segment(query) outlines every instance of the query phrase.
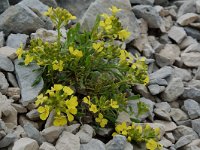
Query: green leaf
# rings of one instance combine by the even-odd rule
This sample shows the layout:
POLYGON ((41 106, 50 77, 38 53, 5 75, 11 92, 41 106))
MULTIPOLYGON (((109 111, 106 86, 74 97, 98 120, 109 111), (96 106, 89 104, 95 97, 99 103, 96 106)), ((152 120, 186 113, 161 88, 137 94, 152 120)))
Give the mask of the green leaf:
POLYGON ((136 95, 134 95, 127 98, 127 100, 136 100, 140 99, 140 95, 138 94, 136 95))
POLYGON ((32 87, 33 87, 39 84, 39 83, 42 79, 41 75, 39 75, 35 80, 32 85, 32 87))
POLYGON ((26 64, 23 62, 19 62, 18 65, 23 66, 26 64))

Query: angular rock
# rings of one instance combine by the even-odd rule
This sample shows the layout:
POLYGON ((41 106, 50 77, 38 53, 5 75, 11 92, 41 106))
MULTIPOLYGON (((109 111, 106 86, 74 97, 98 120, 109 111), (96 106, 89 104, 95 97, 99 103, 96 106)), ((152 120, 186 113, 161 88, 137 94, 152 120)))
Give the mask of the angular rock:
POLYGON ((25 107, 20 104, 13 103, 11 104, 17 111, 17 113, 26 113, 27 111, 26 107, 25 107))
POLYGON ((164 101, 171 102, 176 100, 184 91, 184 86, 182 80, 179 78, 172 78, 169 82, 169 83, 164 92, 161 93, 161 96, 164 101))
POLYGON ((194 140, 189 144, 186 146, 185 147, 186 150, 198 150, 199 148, 200 143, 200 139, 195 139, 197 140, 194 140))
POLYGON ((41 2, 50 7, 56 8, 57 7, 57 3, 56 0, 40 0, 41 2))
POLYGON ((14 134, 10 133, 8 133, 4 138, 0 140, 0 148, 3 148, 8 146, 13 143, 14 143, 15 139, 16 141, 16 136, 14 134))
POLYGON ((79 137, 71 133, 67 132, 64 131, 57 141, 55 146, 57 150, 67 150, 65 149, 70 150, 80 150, 80 141, 79 137))
POLYGON ((195 1, 197 0, 191 0, 189 1, 182 1, 184 2, 181 6, 178 11, 178 15, 177 13, 178 17, 179 17, 187 13, 195 13, 196 11, 196 6, 195 1))
POLYGON ((192 127, 195 132, 198 133, 199 137, 200 135, 200 119, 194 119, 196 120, 192 120, 192 127))
POLYGON ((45 143, 45 140, 43 136, 41 134, 32 124, 28 123, 24 125, 24 129, 27 134, 28 137, 37 141, 40 146, 44 141, 45 143))
POLYGON ((160 28, 162 29, 160 30, 164 30, 161 28, 164 28, 163 26, 163 22, 164 23, 162 19, 159 15, 155 8, 151 6, 147 5, 137 5, 133 7, 133 11, 137 18, 142 18, 147 22, 149 27, 152 28, 160 28))
POLYGON ((4 33, 2 32, 0 32, 0 48, 3 47, 5 42, 4 37, 4 33))
POLYGON ((187 135, 194 135, 197 139, 198 137, 198 136, 196 132, 191 128, 183 125, 179 125, 181 126, 177 126, 177 127, 173 132, 173 134, 176 140, 177 139, 178 140, 180 138, 187 135))
POLYGON ((150 92, 152 95, 156 95, 164 91, 165 89, 165 87, 164 86, 160 86, 156 84, 152 84, 148 86, 148 88, 150 92))
POLYGON ((4 94, 7 92, 9 85, 5 77, 5 76, 1 71, 0 74, 0 91, 3 95, 4 94))
POLYGON ((84 144, 89 142, 92 138, 94 134, 94 129, 90 126, 86 124, 85 124, 82 126, 81 127, 79 131, 76 135, 79 136, 81 144, 84 144))
POLYGON ((200 31, 197 29, 189 27, 184 27, 184 29, 188 36, 190 36, 194 38, 195 39, 200 40, 200 31))
POLYGON ((52 127, 49 127, 45 129, 41 132, 42 136, 46 139, 47 142, 52 143, 56 141, 62 132, 64 128, 62 127, 50 126, 52 127))
POLYGON ((172 142, 167 139, 163 137, 159 142, 163 147, 168 148, 172 145, 172 142))
POLYGON ((142 96, 148 99, 154 100, 154 98, 148 90, 146 86, 142 84, 137 84, 133 87, 133 91, 136 92, 142 96))
POLYGON ((198 102, 199 104, 200 100, 200 89, 198 89, 194 87, 186 87, 185 86, 184 91, 182 95, 181 98, 186 99, 192 99, 198 102))
POLYGON ((164 48, 165 49, 162 49, 159 53, 155 55, 157 64, 159 65, 157 66, 164 67, 162 66, 172 65, 175 61, 176 58, 179 57, 180 53, 180 49, 177 45, 173 44, 166 44, 164 48))
POLYGON ((38 143, 34 140, 26 137, 27 138, 22 138, 16 141, 15 142, 13 147, 12 150, 38 150, 39 148, 39 147, 38 143))
POLYGON ((200 67, 198 67, 197 72, 195 74, 195 79, 200 80, 200 67))
POLYGON ((199 104, 195 101, 191 99, 187 99, 189 100, 185 100, 184 103, 184 109, 187 113, 188 115, 191 119, 195 119, 199 117, 200 115, 200 108, 199 104))
POLYGON ((158 70, 153 73, 150 74, 150 78, 151 80, 156 79, 162 79, 167 77, 171 75, 173 71, 173 68, 169 66, 164 66, 166 67, 162 67, 162 68, 158 70))
POLYGON ((114 136, 112 140, 109 141, 106 145, 106 150, 124 150, 126 143, 126 137, 125 137, 121 135, 117 135, 115 136, 114 136))
POLYGON ((181 54, 181 58, 185 65, 189 67, 198 67, 200 63, 200 53, 198 52, 193 52, 189 53, 183 53, 181 54))
POLYGON ((167 0, 155 0, 155 5, 159 5, 164 6, 168 5, 169 1, 167 0))
POLYGON ((22 45, 23 48, 25 48, 27 41, 27 40, 29 36, 25 34, 21 34, 17 33, 19 34, 10 34, 8 37, 7 42, 6 40, 6 45, 12 48, 16 48, 16 49, 20 47, 22 45))
POLYGON ((175 139, 172 133, 170 132, 171 133, 166 133, 165 135, 166 139, 167 139, 173 143, 175 143, 175 139))
POLYGON ((56 150, 56 149, 52 144, 45 142, 43 143, 42 144, 39 148, 39 150, 56 150))
POLYGON ((179 77, 184 81, 190 81, 192 79, 192 75, 191 72, 185 69, 180 68, 176 67, 174 67, 174 72, 173 76, 175 77, 179 77))
POLYGON ((165 121, 159 120, 155 120, 155 123, 163 125, 164 129, 164 132, 169 132, 174 130, 178 127, 177 126, 174 122, 165 121))
POLYGON ((156 103, 155 106, 157 108, 164 111, 169 113, 171 110, 171 106, 166 102, 159 102, 161 103, 156 103))
POLYGON ((14 100, 17 101, 20 99, 20 92, 21 92, 20 88, 16 87, 9 87, 7 90, 6 94, 9 98, 14 100))
POLYGON ((157 116, 157 118, 168 121, 172 121, 171 120, 169 112, 166 112, 158 108, 157 108, 155 109, 154 110, 155 116, 157 116))
MULTIPOLYGON (((118 14, 120 22, 121 22, 123 27, 126 28, 131 32, 131 36, 127 40, 126 42, 129 42, 138 37, 139 37, 140 31, 139 25, 136 18, 134 14, 131 10, 131 5, 129 0, 124 0, 122 6, 121 0, 112 0, 108 1, 104 0, 95 0, 97 1, 93 2, 84 14, 81 20, 82 28, 87 30, 92 28, 93 26, 97 15, 103 13, 108 13, 110 12, 108 8, 109 8, 113 5, 123 10, 118 13, 118 14)), ((73 4, 74 2, 74 0, 73 0, 73 4)))
POLYGON ((10 5, 8 0, 1 0, 0 5, 0 14, 6 10, 10 5))
POLYGON ((186 113, 181 110, 182 109, 175 108, 171 108, 171 110, 170 114, 172 118, 175 122, 182 121, 189 119, 186 113))
POLYGON ((14 71, 14 66, 11 60, 8 58, 2 55, 0 55, 0 70, 7 71, 11 72, 14 71))
POLYGON ((156 84, 160 86, 167 86, 168 84, 166 80, 164 79, 156 78, 158 79, 154 79, 150 80, 149 84, 152 85, 156 84))
POLYGON ((21 4, 17 4, 17 5, 9 7, 5 12, 0 15, 0 30, 3 30, 5 34, 9 34, 10 32, 19 33, 26 33, 28 34, 35 31, 39 28, 41 28, 45 27, 45 22, 38 17, 33 11, 26 6, 21 4))
POLYGON ((26 125, 27 123, 32 124, 35 128, 39 130, 39 126, 37 122, 35 122, 28 120, 25 116, 21 115, 20 114, 18 121, 19 119, 19 124, 22 126, 26 125))
POLYGON ((1 47, 0 50, 0 55, 2 55, 11 59, 12 60, 16 59, 17 57, 16 53, 16 49, 6 46, 5 47, 1 47))
POLYGON ((18 125, 13 133, 14 134, 16 135, 17 139, 19 139, 27 136, 27 135, 24 130, 20 125, 18 125))
POLYGON ((130 118, 130 114, 124 111, 120 112, 119 112, 116 122, 116 123, 121 124, 121 123, 126 122, 126 123, 131 124, 132 122, 130 118))
POLYGON ((153 5, 154 4, 154 0, 142 0, 144 1, 138 0, 130 0, 131 4, 137 5, 135 4, 146 5, 153 5))
POLYGON ((186 34, 185 30, 183 28, 175 26, 174 26, 169 30, 168 35, 171 39, 173 39, 176 43, 180 44, 184 39, 187 35, 186 34))
POLYGON ((199 16, 197 14, 193 13, 187 13, 178 18, 177 23, 182 26, 186 26, 189 25, 189 24, 194 22, 199 19, 199 16))
POLYGON ((183 49, 184 49, 193 44, 196 44, 197 42, 198 41, 190 36, 187 36, 179 45, 180 48, 183 49))
POLYGON ((34 73, 33 71, 34 69, 38 69, 39 67, 34 64, 30 64, 29 66, 22 66, 18 63, 22 61, 16 60, 14 61, 15 65, 15 70, 18 82, 21 89, 21 98, 22 96, 21 103, 25 106, 27 106, 29 103, 34 102, 34 101, 39 94, 43 88, 44 83, 42 79, 38 84, 33 87, 32 86, 33 83, 39 75, 40 73, 35 71, 34 73))
POLYGON ((200 13, 200 1, 198 0, 196 0, 196 7, 197 13, 200 13))
POLYGON ((81 144, 80 150, 106 150, 105 145, 104 143, 99 140, 95 139, 91 139, 89 143, 85 144, 81 144))
POLYGON ((9 107, 11 108, 6 108, 7 110, 5 111, 9 111, 9 115, 3 118, 4 122, 13 126, 16 126, 17 124, 17 112, 15 108, 11 105, 9 107))
POLYGON ((75 134, 79 131, 80 125, 81 124, 71 124, 73 125, 65 126, 65 131, 75 134))
POLYGON ((193 135, 187 135, 182 137, 176 142, 175 147, 176 149, 180 148, 188 144, 193 140, 197 138, 193 135))

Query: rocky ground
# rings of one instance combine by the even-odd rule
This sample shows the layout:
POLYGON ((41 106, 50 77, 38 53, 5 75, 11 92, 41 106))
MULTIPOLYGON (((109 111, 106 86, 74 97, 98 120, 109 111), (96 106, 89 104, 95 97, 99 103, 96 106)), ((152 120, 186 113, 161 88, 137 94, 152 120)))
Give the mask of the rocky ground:
MULTIPOLYGON (((86 29, 90 29, 97 14, 104 12, 113 4, 123 10, 119 15, 122 24, 131 32, 131 36, 124 46, 132 53, 147 57, 147 63, 149 67, 150 82, 147 87, 140 85, 133 86, 133 91, 142 95, 141 100, 150 106, 150 111, 140 117, 141 122, 150 122, 152 127, 160 127, 162 135, 160 141, 164 149, 196 150, 200 150, 200 76, 200 34, 200 0, 95 0, 60 0, 56 2, 55 0, 1 0, 0 3, 0 149, 5 150, 72 150, 123 150, 142 149, 128 143, 124 136, 117 136, 109 141, 103 137, 109 137, 113 129, 103 129, 96 131, 89 125, 74 124, 70 126, 58 127, 52 126, 52 113, 45 123, 40 121, 38 113, 33 103, 32 103, 43 87, 42 81, 35 87, 30 87, 37 76, 37 72, 31 72, 38 67, 33 65, 28 67, 20 66, 15 53, 21 42, 25 48, 31 39, 40 37, 45 41, 51 42, 55 41, 57 34, 53 29, 52 24, 48 18, 42 16, 42 13, 47 10, 49 6, 55 7, 60 6, 66 8, 71 12, 78 17, 82 25, 86 29)), ((130 118, 125 113, 121 113, 118 119, 119 122, 125 121, 130 122, 130 118)), ((130 103, 131 107, 135 108, 137 101, 130 103)))

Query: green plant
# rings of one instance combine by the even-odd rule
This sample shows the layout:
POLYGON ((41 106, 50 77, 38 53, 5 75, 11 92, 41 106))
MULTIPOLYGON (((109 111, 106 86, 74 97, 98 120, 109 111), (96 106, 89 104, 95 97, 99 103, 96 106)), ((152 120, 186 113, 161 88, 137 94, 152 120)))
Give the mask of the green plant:
MULTIPOLYGON (((122 44, 116 44, 116 41, 124 42, 130 35, 126 28, 124 30, 116 14, 121 10, 114 6, 110 9, 112 14, 103 14, 97 17, 95 24, 91 31, 87 31, 81 32, 80 24, 78 23, 73 27, 68 30, 66 39, 63 43, 61 40, 62 36, 60 29, 68 24, 69 20, 75 19, 76 17, 70 14, 67 10, 60 8, 53 9, 51 8, 44 14, 50 18, 56 27, 58 35, 57 41, 53 43, 44 42, 40 39, 31 40, 29 50, 25 51, 21 48, 17 49, 18 58, 24 58, 24 65, 28 65, 31 63, 35 63, 39 65, 40 69, 34 71, 39 71, 42 73, 32 85, 36 85, 40 80, 43 77, 45 84, 43 95, 38 96, 36 103, 39 107, 38 110, 41 115, 41 119, 44 120, 48 117, 49 111, 55 110, 56 114, 55 119, 62 118, 62 123, 55 123, 55 125, 62 125, 68 121, 72 121, 76 115, 79 119, 83 116, 92 116, 93 120, 102 127, 104 127, 108 124, 115 124, 119 111, 127 111, 127 101, 130 99, 127 94, 127 90, 130 90, 131 86, 137 83, 146 84, 149 80, 147 72, 147 66, 143 57, 134 56, 122 48, 122 44), (69 108, 66 103, 70 100, 70 95, 66 95, 63 89, 68 86, 73 90, 73 94, 76 95, 77 102, 73 101, 76 105, 73 115, 73 119, 66 112, 69 108), (58 85, 62 87, 59 91, 55 90, 58 85)), ((145 107, 138 107, 142 109, 145 107)))

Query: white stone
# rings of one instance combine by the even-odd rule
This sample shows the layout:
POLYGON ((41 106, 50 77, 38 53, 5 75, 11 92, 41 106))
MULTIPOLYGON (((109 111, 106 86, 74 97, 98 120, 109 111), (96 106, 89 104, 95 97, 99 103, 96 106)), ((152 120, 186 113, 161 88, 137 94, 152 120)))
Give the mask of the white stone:
POLYGON ((38 144, 35 140, 28 138, 22 138, 20 139, 15 142, 13 147, 12 150, 38 150, 39 148, 38 144))
POLYGON ((184 29, 180 27, 174 26, 169 30, 168 35, 171 39, 172 39, 177 43, 179 44, 183 41, 186 36, 186 33, 184 29))
POLYGON ((186 26, 189 25, 189 24, 194 22, 199 19, 199 15, 198 15, 194 13, 187 13, 178 18, 177 23, 182 26, 186 26))

